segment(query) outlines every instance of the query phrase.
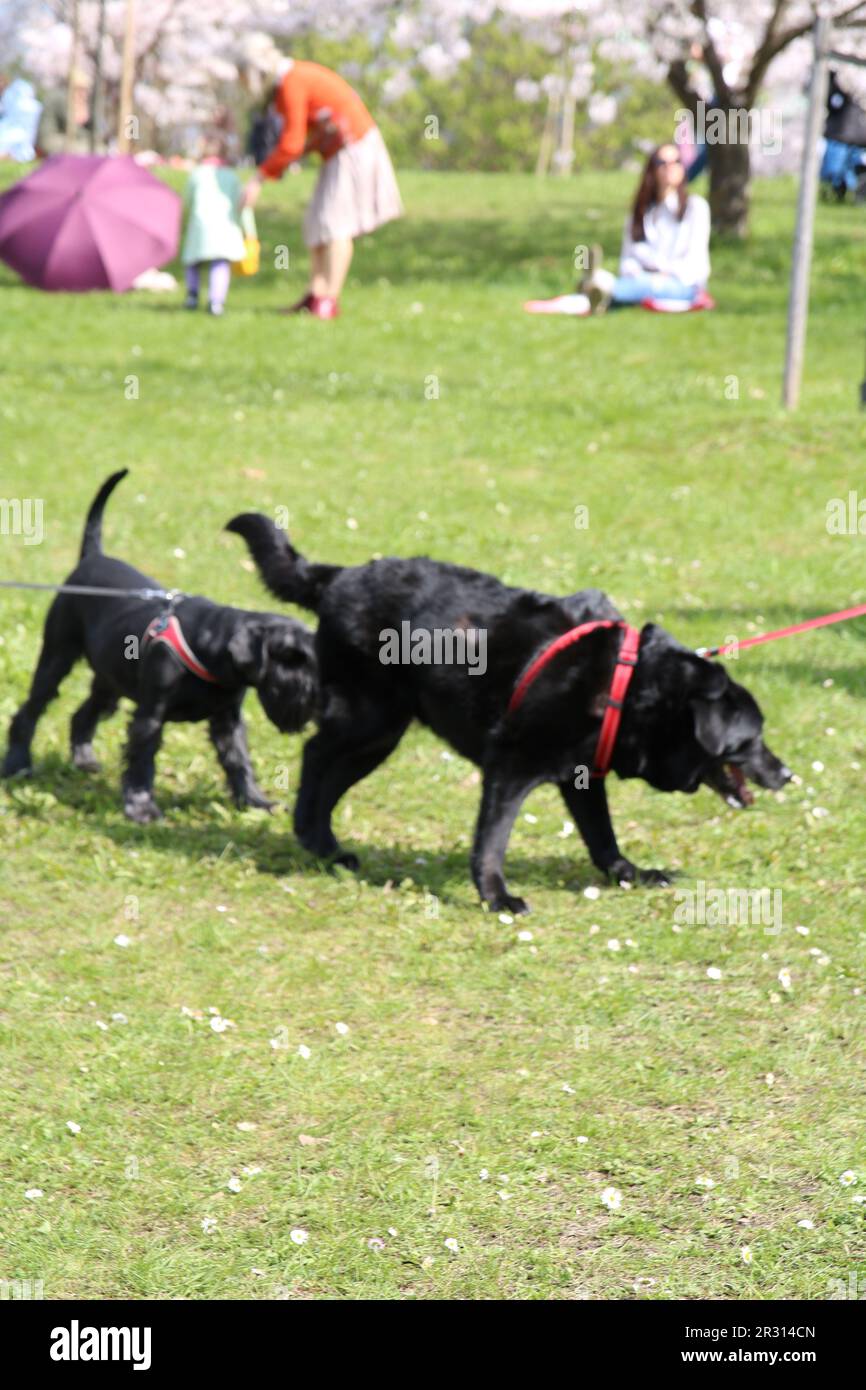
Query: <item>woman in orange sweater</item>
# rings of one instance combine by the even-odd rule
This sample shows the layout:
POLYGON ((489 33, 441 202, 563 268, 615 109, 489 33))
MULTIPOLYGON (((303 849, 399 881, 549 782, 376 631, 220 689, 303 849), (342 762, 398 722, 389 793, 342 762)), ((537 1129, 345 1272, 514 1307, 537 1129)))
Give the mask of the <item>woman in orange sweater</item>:
POLYGON ((278 143, 245 187, 244 205, 255 206, 264 179, 279 179, 289 164, 314 151, 322 158, 321 172, 304 220, 304 239, 311 252, 311 275, 307 293, 289 312, 307 311, 319 318, 334 318, 339 312, 339 298, 350 267, 355 239, 402 215, 402 205, 391 161, 379 130, 357 93, 336 73, 318 64, 285 58, 270 41, 249 46, 239 66, 243 83, 252 91, 274 83, 274 106, 284 122, 278 143))

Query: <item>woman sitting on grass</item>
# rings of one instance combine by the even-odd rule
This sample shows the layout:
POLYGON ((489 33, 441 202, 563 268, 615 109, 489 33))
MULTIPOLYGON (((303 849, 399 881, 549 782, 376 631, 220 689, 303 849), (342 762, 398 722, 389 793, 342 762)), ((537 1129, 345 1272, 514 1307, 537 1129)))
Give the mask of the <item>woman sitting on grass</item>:
POLYGON ((548 300, 530 301, 524 306, 529 312, 580 315, 603 313, 609 305, 634 305, 669 312, 712 307, 713 302, 705 290, 710 272, 709 250, 710 212, 705 198, 689 193, 679 151, 674 143, 660 146, 648 158, 624 232, 618 277, 601 266, 600 247, 591 248, 590 265, 577 293, 548 300))

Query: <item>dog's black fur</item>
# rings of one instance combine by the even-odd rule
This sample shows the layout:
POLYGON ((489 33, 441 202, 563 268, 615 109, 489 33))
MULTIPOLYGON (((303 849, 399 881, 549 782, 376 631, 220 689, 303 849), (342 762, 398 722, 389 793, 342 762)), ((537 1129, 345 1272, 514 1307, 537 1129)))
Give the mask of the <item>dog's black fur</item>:
MULTIPOLYGON (((71 719, 71 746, 74 765, 85 771, 99 770, 91 744, 98 721, 113 714, 122 695, 136 702, 129 730, 123 786, 124 811, 130 819, 145 824, 161 815, 153 797, 154 765, 165 721, 208 721, 211 739, 237 805, 270 809, 272 804, 258 787, 249 758, 241 708, 248 686, 255 687, 266 715, 283 733, 300 731, 314 712, 318 690, 313 635, 305 625, 284 615, 239 610, 199 597, 181 597, 174 610, 186 639, 198 660, 219 682, 212 685, 189 671, 163 642, 141 643, 149 622, 166 611, 165 600, 57 594, 46 618, 42 648, 28 698, 11 721, 8 748, 2 770, 4 777, 31 771, 31 744, 38 719, 73 666, 83 656, 94 672, 90 694, 71 719)), ((65 583, 125 590, 161 588, 155 581, 121 561, 102 554, 101 517, 108 498, 127 470, 109 476, 94 500, 87 517, 79 562, 65 583)))
MULTIPOLYGON (((664 870, 639 870, 620 853, 611 823, 603 778, 577 789, 575 771, 592 763, 621 634, 617 629, 599 629, 556 656, 531 686, 514 716, 506 713, 513 688, 530 661, 555 638, 583 621, 620 618, 605 594, 591 588, 562 599, 506 586, 490 575, 425 558, 377 560, 355 568, 310 563, 295 551, 284 532, 259 513, 234 517, 227 528, 243 536, 271 593, 319 613, 317 644, 321 689, 320 731, 305 745, 302 777, 295 812, 295 830, 302 844, 314 853, 356 867, 355 856, 341 852, 330 825, 333 809, 347 789, 374 770, 395 748, 413 717, 422 721, 483 770, 483 792, 471 859, 474 882, 490 908, 524 912, 527 904, 507 892, 502 865, 510 831, 524 796, 540 782, 556 783, 595 864, 617 882, 668 882, 664 870), (399 630, 406 620, 413 630, 476 628, 487 632, 487 673, 470 675, 466 665, 384 665, 380 659, 383 629, 399 630)), ((611 767, 621 777, 641 777, 659 790, 693 792, 705 781, 733 805, 747 804, 744 776, 771 790, 781 787, 791 775, 761 740, 763 718, 755 699, 720 666, 694 654, 653 623, 642 628, 639 657, 625 705, 611 767)))

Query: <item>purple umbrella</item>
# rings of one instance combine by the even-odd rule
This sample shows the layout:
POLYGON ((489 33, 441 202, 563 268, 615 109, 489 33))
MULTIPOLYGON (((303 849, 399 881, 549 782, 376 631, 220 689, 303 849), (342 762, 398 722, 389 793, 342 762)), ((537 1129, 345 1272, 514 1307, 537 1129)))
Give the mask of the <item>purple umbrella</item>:
POLYGON ((47 159, 39 168, 0 197, 0 258, 17 271, 28 284, 47 290, 85 291, 95 289, 127 290, 140 272, 167 263, 177 252, 181 213, 181 198, 128 156, 58 155, 47 159))

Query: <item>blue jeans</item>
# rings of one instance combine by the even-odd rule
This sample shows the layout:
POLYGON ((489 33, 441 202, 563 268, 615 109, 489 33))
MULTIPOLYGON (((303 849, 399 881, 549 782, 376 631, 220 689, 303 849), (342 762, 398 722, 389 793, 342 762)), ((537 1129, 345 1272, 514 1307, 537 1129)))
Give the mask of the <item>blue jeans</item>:
POLYGON ((638 276, 618 276, 615 281, 613 293, 613 302, 617 304, 636 304, 647 298, 667 299, 691 302, 699 292, 700 287, 695 285, 688 286, 671 276, 647 272, 638 276))

